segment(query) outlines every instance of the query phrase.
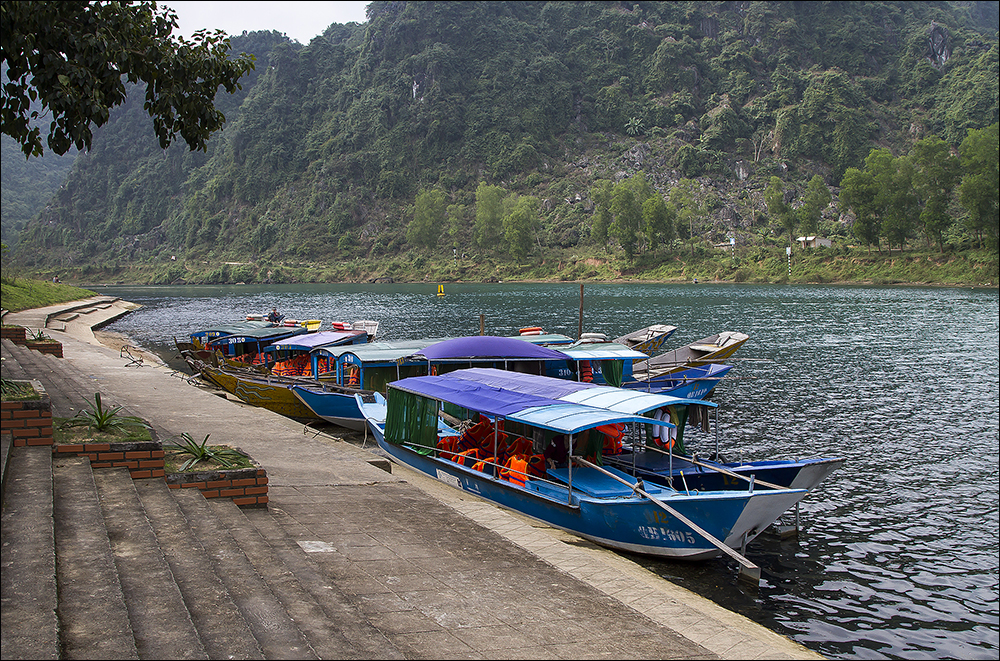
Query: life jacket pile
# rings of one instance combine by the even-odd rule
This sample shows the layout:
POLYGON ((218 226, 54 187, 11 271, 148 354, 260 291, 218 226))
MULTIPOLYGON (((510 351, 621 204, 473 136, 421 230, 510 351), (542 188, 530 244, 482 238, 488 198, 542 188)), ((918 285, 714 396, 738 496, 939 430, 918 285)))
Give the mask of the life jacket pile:
POLYGON ((283 361, 276 362, 271 368, 271 373, 275 375, 284 376, 300 377, 305 376, 312 376, 311 359, 307 353, 303 355, 283 361))
POLYGON ((442 437, 437 444, 439 456, 450 459, 461 465, 485 472, 492 465, 500 465, 500 478, 522 486, 530 476, 541 477, 545 475, 545 461, 542 454, 534 454, 532 441, 523 437, 510 437, 501 431, 497 433, 496 445, 498 456, 494 456, 494 428, 491 422, 484 418, 480 422, 466 430, 461 436, 442 437))

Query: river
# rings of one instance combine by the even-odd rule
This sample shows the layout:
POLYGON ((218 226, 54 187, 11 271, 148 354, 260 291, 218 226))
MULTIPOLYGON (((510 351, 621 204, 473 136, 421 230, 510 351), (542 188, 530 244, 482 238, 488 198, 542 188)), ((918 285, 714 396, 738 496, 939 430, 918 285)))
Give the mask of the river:
MULTIPOLYGON (((740 586, 728 559, 688 565, 633 557, 646 567, 833 659, 997 658, 1000 647, 998 604, 1000 405, 1000 303, 996 289, 846 286, 587 284, 582 299, 583 330, 616 336, 659 322, 679 327, 665 348, 674 348, 727 329, 751 336, 735 357, 730 377, 717 388, 723 454, 751 459, 841 455, 848 461, 801 504, 799 536, 788 539, 765 533, 748 545, 747 556, 764 570, 759 589, 740 586)), ((581 319, 579 284, 447 284, 441 297, 436 283, 405 285, 318 285, 157 287, 95 286, 90 289, 146 306, 108 327, 171 360, 174 342, 203 327, 277 309, 292 319, 379 320, 381 340, 478 334, 481 314, 487 335, 512 335, 526 325, 576 337, 581 319)))

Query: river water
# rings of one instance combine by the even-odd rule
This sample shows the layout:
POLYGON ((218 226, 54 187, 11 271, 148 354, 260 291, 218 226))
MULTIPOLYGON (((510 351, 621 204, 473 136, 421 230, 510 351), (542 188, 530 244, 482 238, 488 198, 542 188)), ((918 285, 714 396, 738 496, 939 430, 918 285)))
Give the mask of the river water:
POLYGON ((998 457, 1000 453, 1000 306, 997 289, 833 286, 588 284, 581 293, 579 284, 446 284, 444 297, 431 285, 333 285, 150 287, 100 286, 91 289, 146 306, 109 326, 169 360, 175 341, 200 328, 277 308, 292 319, 379 320, 381 340, 479 334, 481 314, 487 335, 513 335, 524 325, 576 336, 582 319, 583 332, 603 332, 612 338, 657 322, 679 327, 664 348, 675 348, 724 330, 743 331, 751 338, 736 355, 730 377, 716 389, 723 454, 751 459, 841 455, 848 461, 801 504, 799 536, 789 539, 763 534, 748 546, 747 556, 764 571, 758 590, 739 585, 729 559, 692 564, 635 559, 646 567, 828 657, 842 659, 997 658, 1000 647, 998 616, 998 457))

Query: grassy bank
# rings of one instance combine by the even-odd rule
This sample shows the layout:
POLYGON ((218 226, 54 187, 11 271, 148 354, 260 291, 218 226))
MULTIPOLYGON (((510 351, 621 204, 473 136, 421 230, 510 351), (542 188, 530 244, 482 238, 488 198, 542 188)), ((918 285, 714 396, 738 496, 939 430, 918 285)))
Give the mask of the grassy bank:
POLYGON ((66 284, 46 281, 19 278, 4 278, 0 283, 0 299, 3 309, 15 312, 83 299, 95 296, 95 292, 82 288, 66 284))
POLYGON ((919 250, 870 252, 863 248, 819 248, 793 251, 789 259, 783 247, 746 247, 731 249, 696 248, 693 254, 686 252, 641 254, 631 261, 599 252, 587 254, 555 249, 519 264, 491 257, 462 256, 453 260, 414 251, 359 260, 317 263, 285 261, 232 261, 207 255, 197 259, 161 264, 155 262, 61 270, 61 279, 81 284, 260 284, 301 283, 554 281, 563 282, 708 282, 821 284, 928 285, 995 287, 1000 280, 996 253, 972 250, 953 253, 919 250))

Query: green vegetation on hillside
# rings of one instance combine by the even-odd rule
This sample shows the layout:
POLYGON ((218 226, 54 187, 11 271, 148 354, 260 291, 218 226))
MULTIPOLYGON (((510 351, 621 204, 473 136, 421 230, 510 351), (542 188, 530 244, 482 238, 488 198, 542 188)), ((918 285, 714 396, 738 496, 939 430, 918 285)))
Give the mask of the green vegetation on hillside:
MULTIPOLYGON (((857 2, 853 3, 581 2, 371 2, 367 25, 335 25, 302 48, 273 32, 232 37, 233 50, 254 53, 259 65, 241 94, 216 98, 230 122, 203 155, 159 147, 133 98, 115 112, 45 212, 22 233, 17 262, 30 271, 56 269, 81 281, 132 279, 157 282, 265 282, 345 279, 689 279, 695 269, 699 278, 774 282, 771 264, 799 234, 829 237, 840 251, 855 243, 866 260, 869 245, 884 269, 810 269, 819 281, 898 281, 893 260, 926 259, 940 263, 993 261, 980 282, 996 282, 996 198, 982 194, 989 181, 989 156, 967 156, 961 144, 997 123, 999 69, 996 3, 857 2), (709 266, 730 239, 736 242, 740 267, 709 266)), ((931 273, 907 267, 914 278, 931 273)))

